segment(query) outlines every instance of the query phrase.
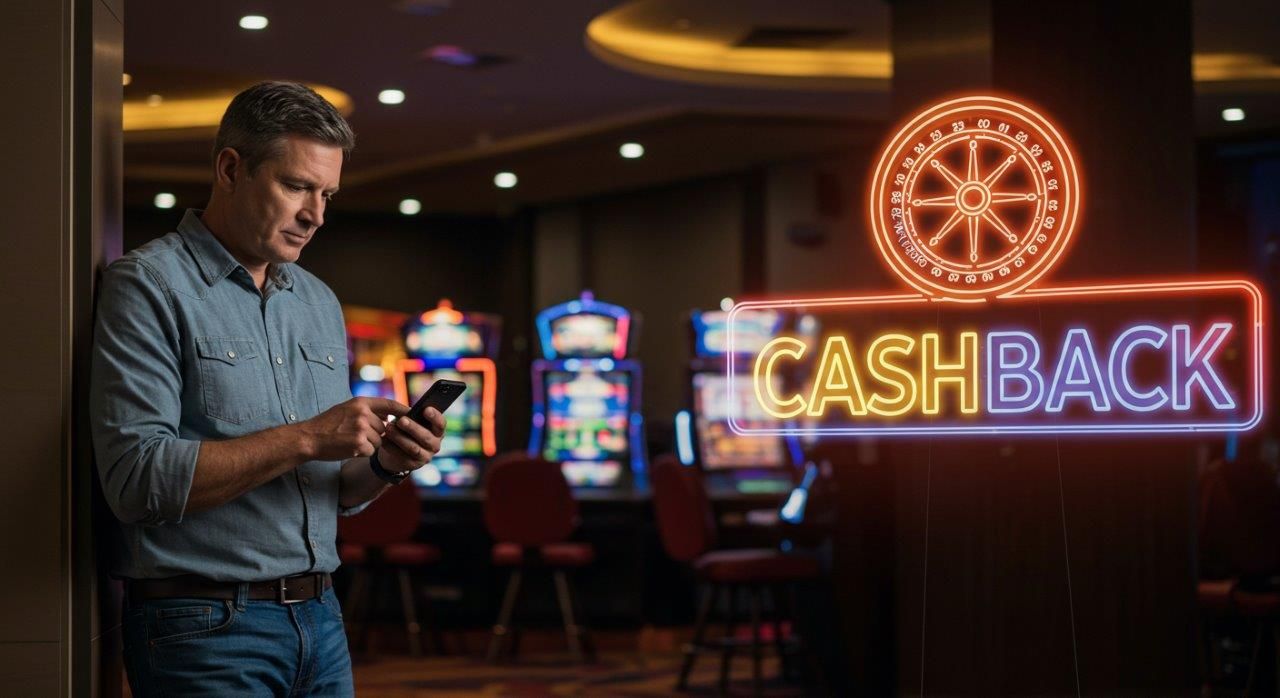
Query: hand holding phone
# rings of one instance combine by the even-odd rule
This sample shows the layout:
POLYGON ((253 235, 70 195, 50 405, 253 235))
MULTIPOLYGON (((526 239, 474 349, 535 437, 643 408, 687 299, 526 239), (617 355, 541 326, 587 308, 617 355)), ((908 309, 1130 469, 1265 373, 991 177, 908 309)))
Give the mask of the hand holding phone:
POLYGON ((406 417, 423 426, 428 426, 424 414, 427 407, 433 407, 443 414, 449 407, 466 389, 466 384, 460 381, 441 379, 434 382, 429 388, 412 406, 406 417))

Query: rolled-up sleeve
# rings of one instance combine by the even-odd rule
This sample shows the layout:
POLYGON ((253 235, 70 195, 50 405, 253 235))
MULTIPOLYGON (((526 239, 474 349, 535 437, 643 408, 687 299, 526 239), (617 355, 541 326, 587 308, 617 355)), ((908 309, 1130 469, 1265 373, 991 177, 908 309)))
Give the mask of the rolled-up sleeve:
POLYGON ((103 275, 97 309, 90 386, 90 411, 96 461, 105 497, 115 516, 125 523, 156 525, 181 521, 195 471, 200 441, 178 438, 183 384, 180 335, 167 288, 143 260, 125 259, 110 266, 103 275))

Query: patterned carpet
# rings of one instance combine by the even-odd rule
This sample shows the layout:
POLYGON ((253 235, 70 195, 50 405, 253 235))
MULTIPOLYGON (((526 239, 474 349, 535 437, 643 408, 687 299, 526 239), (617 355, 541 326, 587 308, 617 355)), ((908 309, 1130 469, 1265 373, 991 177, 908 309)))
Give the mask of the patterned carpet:
MULTIPOLYGON (((629 643, 620 638, 606 645, 631 645, 631 649, 605 647, 596 664, 574 665, 566 653, 552 648, 530 646, 515 664, 491 665, 478 656, 481 643, 469 642, 473 651, 459 656, 411 658, 401 653, 381 655, 374 659, 357 653, 354 672, 358 696, 460 696, 669 696, 675 693, 674 686, 680 663, 679 652, 670 648, 670 638, 652 639, 629 634, 629 643), (636 649, 637 644, 650 646, 636 649)), ((691 678, 689 696, 718 695, 719 656, 700 656, 691 678)), ((763 696, 800 696, 804 691, 795 683, 784 683, 778 676, 778 660, 766 653, 763 669, 763 696)), ((750 655, 738 652, 732 663, 730 695, 752 695, 750 655)))

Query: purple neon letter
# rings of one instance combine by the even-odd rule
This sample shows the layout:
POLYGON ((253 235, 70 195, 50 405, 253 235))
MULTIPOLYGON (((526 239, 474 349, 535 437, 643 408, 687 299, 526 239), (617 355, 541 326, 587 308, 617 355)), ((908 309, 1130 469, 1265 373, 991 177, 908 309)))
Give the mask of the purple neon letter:
POLYGON ((1036 339, 1028 333, 1019 331, 991 332, 987 334, 987 404, 989 413, 1023 413, 1035 409, 1043 399, 1044 389, 1043 377, 1037 367, 1040 361, 1040 347, 1036 339), (1022 385, 1021 393, 1006 390, 1008 382, 1016 382, 1022 385))
POLYGON ((1074 327, 1067 332, 1048 393, 1046 410, 1050 412, 1062 412, 1067 397, 1089 397, 1094 411, 1109 411, 1111 407, 1106 388, 1088 330, 1074 327))
POLYGON ((1172 381, 1174 410, 1186 411, 1191 408, 1191 385, 1198 382, 1215 410, 1235 410, 1236 403, 1209 362, 1233 329, 1232 323, 1221 322, 1212 324, 1198 344, 1192 350, 1189 324, 1173 325, 1172 356, 1172 381))
POLYGON ((1168 392, 1162 387, 1158 386, 1146 391, 1137 391, 1130 380, 1130 357, 1137 347, 1144 344, 1156 349, 1162 348, 1168 339, 1168 334, 1165 330, 1149 325, 1137 325, 1120 334, 1112 345, 1109 360, 1108 373, 1117 401, 1127 409, 1139 412, 1148 412, 1157 410, 1167 405, 1169 401, 1168 392))

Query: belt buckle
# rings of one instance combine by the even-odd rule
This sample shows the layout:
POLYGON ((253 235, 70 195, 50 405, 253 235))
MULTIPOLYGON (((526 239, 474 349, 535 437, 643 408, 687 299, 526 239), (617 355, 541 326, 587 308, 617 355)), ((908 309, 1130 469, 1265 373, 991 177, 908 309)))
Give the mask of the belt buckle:
POLYGON ((302 598, 298 599, 288 599, 286 595, 288 590, 286 583, 288 578, 280 578, 277 582, 277 600, 279 604, 288 605, 301 603, 307 600, 302 598))

